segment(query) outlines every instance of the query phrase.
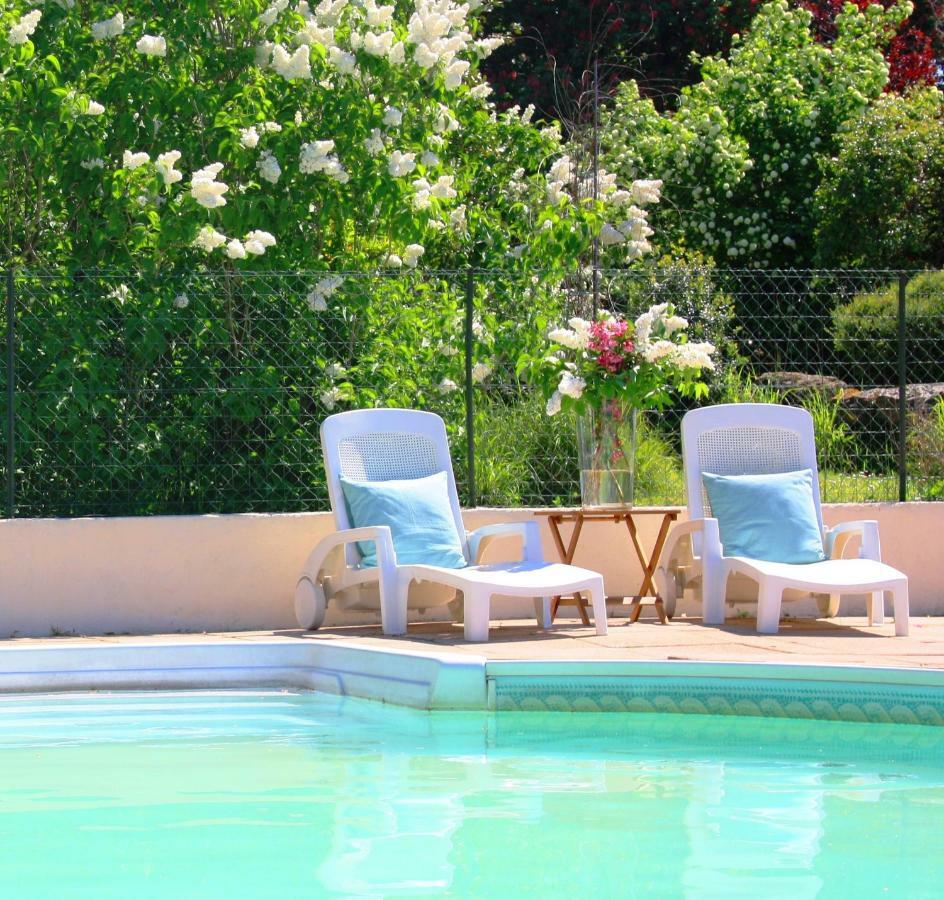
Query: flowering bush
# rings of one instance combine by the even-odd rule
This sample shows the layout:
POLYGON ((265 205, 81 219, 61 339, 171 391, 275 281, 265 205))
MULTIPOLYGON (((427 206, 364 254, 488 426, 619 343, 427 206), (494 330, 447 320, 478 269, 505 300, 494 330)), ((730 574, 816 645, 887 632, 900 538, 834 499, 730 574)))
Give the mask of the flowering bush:
POLYGON ((553 328, 547 332, 550 349, 545 345, 537 356, 523 356, 518 368, 542 388, 547 398, 546 413, 552 417, 567 408, 581 413, 600 408, 608 401, 617 400, 637 409, 662 408, 670 402, 673 392, 682 396, 703 397, 709 390, 701 378, 703 371, 714 369, 715 346, 706 342, 691 342, 686 338, 687 320, 677 315, 670 304, 664 303, 652 307, 633 322, 603 312, 595 322, 576 317, 569 319, 569 328, 553 328))
POLYGON ((889 66, 880 51, 912 8, 907 2, 868 6, 862 11, 848 3, 835 19, 836 37, 827 47, 817 41, 812 29, 812 13, 791 7, 785 0, 774 0, 761 6, 748 32, 734 42, 729 58, 709 57, 701 62, 701 82, 683 90, 676 113, 662 115, 631 81, 623 84, 604 128, 604 162, 624 180, 641 171, 666 180, 666 200, 653 219, 653 225, 668 243, 709 254, 719 266, 804 267, 812 265, 817 208, 814 198, 827 160, 836 154, 844 128, 881 95, 888 82, 889 66))

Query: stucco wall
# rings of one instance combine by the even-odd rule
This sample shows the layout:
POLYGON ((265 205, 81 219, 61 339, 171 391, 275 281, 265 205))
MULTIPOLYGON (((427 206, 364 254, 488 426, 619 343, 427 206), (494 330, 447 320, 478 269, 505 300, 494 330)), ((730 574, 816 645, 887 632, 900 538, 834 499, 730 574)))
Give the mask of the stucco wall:
MULTIPOLYGON (((40 636, 58 632, 90 634, 294 628, 293 591, 298 572, 314 543, 333 528, 329 513, 57 520, 0 520, 0 636, 40 636)), ((916 615, 944 614, 944 504, 918 503, 899 505, 845 505, 824 507, 827 524, 861 518, 880 520, 885 560, 910 575, 912 612, 916 615)), ((641 573, 624 526, 587 524, 575 563, 604 572, 609 593, 635 593, 641 573)), ((466 512, 467 527, 531 517, 531 511, 479 509, 466 512)), ((531 603, 507 600, 496 603, 496 614, 530 616, 531 603)), ((329 611, 328 624, 379 620, 376 615, 329 611)), ((642 541, 649 547, 654 539, 655 517, 641 518, 642 541)), ((687 597, 679 611, 698 612, 698 603, 687 597)), ((553 546, 542 519, 547 557, 554 558, 553 546)), ((800 603, 787 608, 799 615, 813 606, 800 603)), ((495 543, 489 556, 498 557, 503 549, 495 543)), ((842 609, 854 613, 861 607, 853 603, 842 609)))

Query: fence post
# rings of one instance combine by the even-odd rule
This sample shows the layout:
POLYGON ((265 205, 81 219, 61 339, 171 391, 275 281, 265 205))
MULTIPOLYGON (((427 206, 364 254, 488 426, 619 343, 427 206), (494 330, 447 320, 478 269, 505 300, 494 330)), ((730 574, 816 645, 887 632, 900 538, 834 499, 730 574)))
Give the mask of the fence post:
POLYGON ((472 375, 474 346, 474 269, 470 268, 467 273, 465 295, 465 333, 464 337, 465 385, 465 416, 467 463, 467 477, 469 505, 474 508, 477 504, 475 476, 474 396, 472 375))
POLYGON ((907 498, 907 367, 906 344, 907 331, 906 326, 906 291, 910 276, 903 272, 899 275, 898 296, 898 331, 897 335, 898 351, 898 416, 899 420, 898 447, 898 492, 899 502, 905 502, 907 498))
POLYGON ((15 377, 15 288, 14 271, 12 267, 6 270, 6 347, 7 409, 6 499, 7 517, 12 519, 15 514, 16 487, 15 478, 15 377))

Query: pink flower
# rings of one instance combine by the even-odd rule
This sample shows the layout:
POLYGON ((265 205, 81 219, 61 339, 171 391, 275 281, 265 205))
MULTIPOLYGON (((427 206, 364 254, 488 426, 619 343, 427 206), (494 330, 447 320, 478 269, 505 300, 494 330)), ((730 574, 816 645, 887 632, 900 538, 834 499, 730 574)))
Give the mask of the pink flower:
POLYGON ((590 335, 587 348, 596 356, 596 361, 599 366, 612 374, 618 374, 631 363, 631 356, 634 351, 634 343, 627 335, 629 323, 621 319, 610 319, 594 322, 590 327, 590 335))

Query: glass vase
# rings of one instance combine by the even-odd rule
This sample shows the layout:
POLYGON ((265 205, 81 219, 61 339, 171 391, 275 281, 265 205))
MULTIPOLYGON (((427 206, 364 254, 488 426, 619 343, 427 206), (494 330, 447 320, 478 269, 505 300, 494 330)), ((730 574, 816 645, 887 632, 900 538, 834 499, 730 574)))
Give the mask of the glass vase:
POLYGON ((634 499, 638 410, 620 400, 606 400, 601 405, 577 416, 577 429, 581 500, 583 507, 627 507, 632 505, 634 499))

